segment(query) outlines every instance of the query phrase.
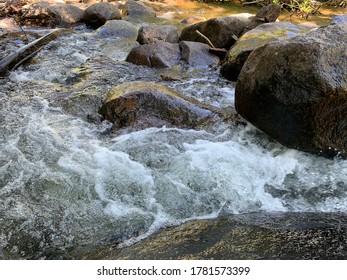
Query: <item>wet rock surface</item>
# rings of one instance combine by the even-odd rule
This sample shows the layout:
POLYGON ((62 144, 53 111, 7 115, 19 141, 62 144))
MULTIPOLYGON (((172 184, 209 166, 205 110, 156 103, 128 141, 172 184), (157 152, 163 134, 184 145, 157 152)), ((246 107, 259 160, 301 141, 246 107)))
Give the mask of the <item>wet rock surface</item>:
POLYGON ((340 42, 347 42, 347 24, 339 24, 320 28, 288 40, 269 44, 257 49, 251 54, 243 67, 237 82, 235 96, 236 110, 245 118, 259 128, 286 146, 327 156, 341 155, 346 157, 347 137, 347 78, 345 74, 347 70, 346 47, 340 42))
POLYGON ((218 219, 190 221, 177 227, 163 229, 154 235, 138 243, 121 249, 114 247, 101 248, 84 257, 91 259, 218 259, 222 260, 235 259, 264 259, 268 260, 275 259, 295 260, 314 259, 345 259, 347 255, 347 218, 346 214, 314 213, 257 213, 251 214, 236 215, 218 219))

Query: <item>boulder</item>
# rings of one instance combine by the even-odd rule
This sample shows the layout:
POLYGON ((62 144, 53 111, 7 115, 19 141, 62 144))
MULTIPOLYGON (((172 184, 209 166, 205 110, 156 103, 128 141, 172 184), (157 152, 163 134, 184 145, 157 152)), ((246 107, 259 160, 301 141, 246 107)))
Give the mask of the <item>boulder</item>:
POLYGON ((194 24, 200 22, 206 21, 206 18, 198 15, 194 15, 192 16, 191 16, 187 18, 182 20, 181 23, 188 24, 194 24))
POLYGON ((87 8, 84 12, 83 17, 83 21, 89 26, 96 29, 106 23, 106 21, 111 20, 119 20, 122 18, 120 12, 115 6, 110 3, 102 2, 98 3, 93 4, 87 8))
POLYGON ((338 24, 345 23, 347 22, 347 14, 345 14, 343 15, 336 16, 332 19, 332 23, 334 24, 338 24))
POLYGON ((180 44, 182 60, 186 62, 191 66, 200 68, 201 67, 206 67, 214 65, 217 65, 220 61, 218 57, 214 55, 209 52, 210 47, 206 44, 198 42, 185 41, 181 41, 180 44))
POLYGON ((148 44, 139 46, 132 49, 128 55, 126 59, 127 62, 130 62, 138 65, 142 65, 150 67, 161 68, 170 67, 180 62, 180 53, 179 44, 175 44, 164 42, 160 42, 153 44, 148 44))
POLYGON ((210 111, 202 108, 182 98, 179 94, 168 88, 159 84, 139 81, 126 83, 117 86, 110 91, 100 111, 104 118, 112 122, 118 128, 131 126, 140 129, 148 127, 154 127, 171 126, 185 128, 191 128, 196 126, 216 117, 216 115, 210 111))
POLYGON ((287 40, 272 43, 256 49, 252 52, 241 71, 236 85, 235 102, 237 112, 254 125, 288 147, 328 156, 340 155, 347 157, 347 58, 346 45, 340 42, 347 42, 347 23, 319 28, 287 40))
POLYGON ((83 14, 83 10, 75 6, 69 4, 41 2, 37 2, 33 4, 22 8, 21 23, 25 25, 34 25, 48 27, 68 27, 81 21, 83 14))
POLYGON ((260 25, 244 34, 228 52, 225 60, 222 65, 221 70, 221 75, 227 79, 234 81, 236 81, 241 70, 248 57, 253 50, 268 43, 275 41, 284 40, 298 35, 304 32, 308 32, 307 28, 297 26, 293 24, 286 22, 275 22, 273 23, 268 23, 260 25))
POLYGON ((243 32, 244 33, 264 23, 268 23, 276 21, 280 14, 280 10, 281 10, 280 6, 275 4, 268 4, 270 5, 265 6, 259 10, 255 16, 251 18, 251 22, 245 28, 243 32))
POLYGON ((206 40, 200 35, 196 32, 197 30, 209 39, 213 44, 217 48, 224 48, 229 49, 235 41, 234 36, 239 37, 245 28, 250 22, 248 18, 240 16, 231 16, 227 17, 213 18, 204 22, 200 22, 192 25, 186 26, 182 31, 180 37, 180 41, 192 41, 206 43, 206 40))
POLYGON ((179 39, 177 29, 177 27, 168 25, 159 26, 155 26, 153 25, 151 26, 144 26, 139 29, 137 40, 140 44, 151 44, 156 43, 159 41, 163 41, 171 43, 178 43, 179 39))
POLYGON ((125 3, 126 14, 127 14, 129 18, 135 19, 139 19, 146 18, 156 17, 156 12, 151 8, 146 6, 141 2, 140 1, 128 0, 126 4, 125 3))
POLYGON ((109 20, 102 26, 96 30, 95 35, 100 38, 109 38, 107 37, 116 38, 121 38, 136 39, 137 33, 138 35, 138 30, 136 26, 127 21, 123 20, 109 20))

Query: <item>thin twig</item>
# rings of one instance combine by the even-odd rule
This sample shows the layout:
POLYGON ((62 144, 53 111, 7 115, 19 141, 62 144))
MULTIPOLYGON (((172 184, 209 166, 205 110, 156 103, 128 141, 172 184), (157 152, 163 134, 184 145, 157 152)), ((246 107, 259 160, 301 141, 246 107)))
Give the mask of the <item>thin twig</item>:
POLYGON ((215 48, 215 47, 212 42, 207 38, 209 37, 207 37, 200 32, 201 31, 196 30, 195 32, 200 36, 207 42, 210 47, 215 48))

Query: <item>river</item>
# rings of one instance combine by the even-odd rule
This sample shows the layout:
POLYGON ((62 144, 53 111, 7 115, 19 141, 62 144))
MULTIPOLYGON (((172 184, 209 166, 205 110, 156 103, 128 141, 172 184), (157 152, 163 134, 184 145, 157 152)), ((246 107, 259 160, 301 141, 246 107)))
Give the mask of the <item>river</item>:
MULTIPOLYGON (((102 100, 113 86, 130 81, 150 81, 163 84, 188 97, 194 97, 205 103, 227 110, 233 107, 234 84, 220 77, 218 68, 192 69, 185 66, 179 66, 173 69, 155 70, 123 62, 134 41, 114 38, 100 38, 96 32, 83 26, 78 26, 51 43, 30 62, 0 81, 0 258, 57 258, 69 249, 90 244, 114 242, 123 246, 135 243, 164 227, 181 224, 190 220, 212 218, 227 215, 260 212, 284 212, 347 213, 347 160, 324 158, 283 147, 252 126, 224 121, 202 130, 184 129, 162 127, 133 131, 126 130, 114 131, 111 123, 101 120, 97 113, 102 100), (161 78, 163 74, 179 76, 176 81, 166 81, 161 78)), ((47 30, 30 29, 34 33, 44 34, 47 30)))

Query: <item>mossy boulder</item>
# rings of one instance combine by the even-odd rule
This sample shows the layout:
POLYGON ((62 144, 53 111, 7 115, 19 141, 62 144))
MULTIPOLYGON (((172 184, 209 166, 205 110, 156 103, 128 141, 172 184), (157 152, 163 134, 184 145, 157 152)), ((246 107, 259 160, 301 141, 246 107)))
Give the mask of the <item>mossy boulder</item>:
POLYGON ((290 39, 268 44, 253 51, 248 58, 241 71, 236 85, 235 96, 235 103, 237 112, 254 125, 268 134, 281 143, 289 147, 330 157, 338 155, 347 157, 347 54, 346 50, 347 34, 347 23, 319 28, 290 39))
POLYGON ((100 111, 104 118, 114 123, 116 127, 132 127, 138 129, 142 129, 148 127, 159 127, 166 126, 173 127, 190 128, 195 127, 209 120, 216 118, 216 115, 212 112, 186 100, 176 92, 162 85, 149 82, 129 82, 114 87, 109 93, 100 111))
POLYGON ((241 70, 248 57, 253 50, 268 43, 276 41, 288 39, 308 31, 308 28, 300 27, 291 23, 285 22, 275 22, 273 23, 268 23, 262 24, 244 34, 228 52, 225 60, 222 65, 221 70, 221 75, 227 79, 234 81, 236 81, 241 70))

